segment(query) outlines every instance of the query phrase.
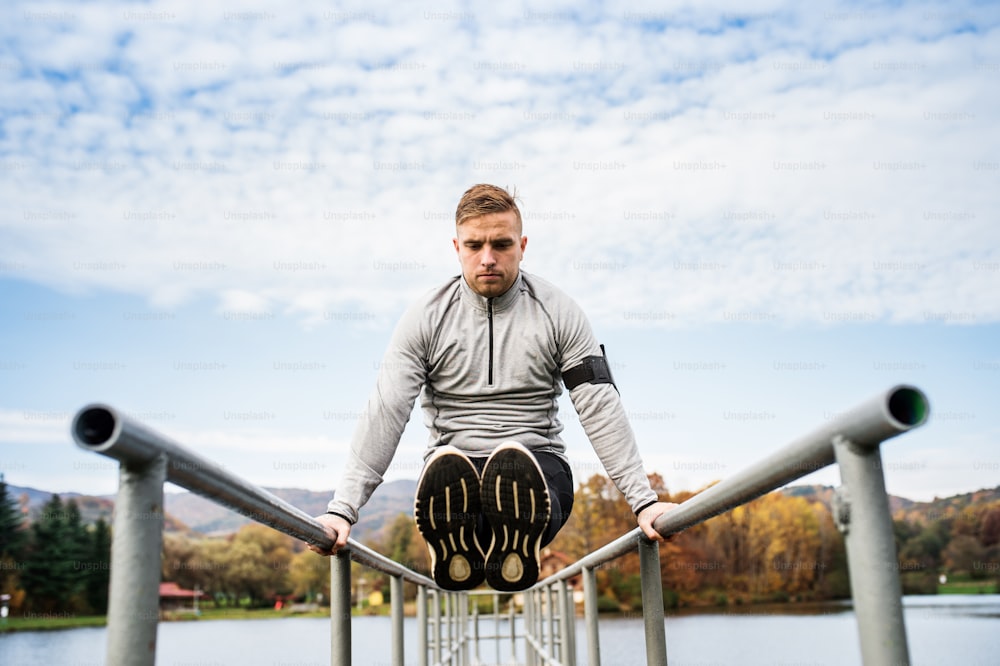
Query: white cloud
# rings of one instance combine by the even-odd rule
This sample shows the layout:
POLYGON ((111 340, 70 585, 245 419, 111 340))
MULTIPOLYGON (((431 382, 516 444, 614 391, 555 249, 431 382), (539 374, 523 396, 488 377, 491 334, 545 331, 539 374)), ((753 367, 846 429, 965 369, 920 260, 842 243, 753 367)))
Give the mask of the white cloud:
POLYGON ((20 410, 6 408, 0 410, 0 443, 11 444, 43 445, 57 443, 64 444, 68 443, 70 436, 70 424, 73 415, 62 411, 26 409, 20 410))
POLYGON ((15 47, 0 73, 8 90, 0 155, 8 169, 0 193, 9 204, 0 241, 25 278, 63 289, 94 288, 136 292, 156 304, 176 304, 204 294, 222 309, 267 306, 314 323, 329 308, 388 313, 456 269, 448 247, 450 232, 449 214, 462 190, 476 180, 518 185, 524 199, 531 244, 526 267, 573 291, 597 318, 621 323, 624 311, 671 311, 671 322, 715 322, 728 313, 767 312, 783 320, 831 322, 853 312, 896 321, 925 321, 929 314, 982 323, 1000 318, 996 256, 997 231, 988 224, 997 165, 995 10, 935 5, 871 10, 866 17, 838 6, 804 8, 767 3, 733 12, 727 5, 611 12, 512 8, 490 20, 463 10, 349 11, 336 15, 322 5, 289 12, 225 4, 206 14, 191 3, 147 6, 134 16, 108 6, 65 7, 77 20, 53 21, 9 14, 6 29, 15 47), (955 32, 965 13, 978 29, 955 32))

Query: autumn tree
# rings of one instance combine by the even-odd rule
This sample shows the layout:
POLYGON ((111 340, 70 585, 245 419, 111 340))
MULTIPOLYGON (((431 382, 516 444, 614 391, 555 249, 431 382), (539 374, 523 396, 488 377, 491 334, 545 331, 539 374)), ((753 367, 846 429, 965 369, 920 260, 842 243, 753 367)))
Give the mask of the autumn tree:
POLYGON ((980 518, 978 529, 978 534, 980 542, 983 546, 990 547, 1000 545, 1000 502, 994 502, 984 508, 980 518))
POLYGON ((986 572, 976 566, 977 562, 982 563, 986 558, 988 550, 978 539, 973 536, 965 534, 961 534, 952 538, 942 553, 943 566, 951 573, 968 573, 974 578, 986 578, 986 572))
POLYGON ((286 594, 291 591, 288 576, 294 541, 290 537, 264 525, 252 523, 241 528, 232 539, 227 552, 222 559, 223 575, 228 592, 238 598, 246 598, 251 606, 256 606, 278 594, 286 594))
POLYGON ((563 552, 576 559, 601 547, 635 527, 635 520, 624 499, 609 478, 598 473, 579 485, 575 493, 573 510, 570 519, 550 546, 554 549, 563 552))
POLYGON ((289 566, 289 576, 288 581, 292 588, 292 593, 297 597, 305 597, 306 601, 310 602, 318 600, 321 594, 323 600, 329 601, 330 597, 331 567, 329 558, 320 556, 309 550, 304 550, 292 556, 289 566))

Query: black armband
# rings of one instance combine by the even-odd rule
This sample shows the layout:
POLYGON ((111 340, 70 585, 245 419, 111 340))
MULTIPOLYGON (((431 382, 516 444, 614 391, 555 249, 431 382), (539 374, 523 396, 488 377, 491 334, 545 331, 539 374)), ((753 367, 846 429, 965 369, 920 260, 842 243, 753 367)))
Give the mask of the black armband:
POLYGON ((334 515, 340 517, 346 521, 353 526, 356 523, 350 518, 342 513, 335 511, 329 510, 325 512, 330 515, 334 515))
POLYGON ((609 383, 617 390, 608 363, 603 343, 600 347, 602 352, 602 356, 588 356, 578 365, 562 373, 562 378, 567 390, 571 390, 583 383, 590 383, 594 384, 609 383))

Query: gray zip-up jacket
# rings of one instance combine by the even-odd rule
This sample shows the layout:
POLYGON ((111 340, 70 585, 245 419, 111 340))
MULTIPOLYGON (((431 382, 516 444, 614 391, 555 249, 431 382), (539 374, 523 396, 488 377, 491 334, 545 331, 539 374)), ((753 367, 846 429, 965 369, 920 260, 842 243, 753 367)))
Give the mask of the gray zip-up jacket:
MULTIPOLYGON (((561 373, 603 353, 582 310, 571 298, 546 281, 521 271, 513 286, 501 296, 488 299, 474 292, 460 275, 428 293, 409 308, 398 323, 381 364, 374 389, 352 439, 349 458, 328 510, 356 523, 358 512, 381 482, 394 454, 419 392, 429 438, 428 456, 434 447, 449 444, 472 456, 488 456, 496 446, 507 440, 516 440, 531 450, 552 452, 566 459, 557 401, 562 392, 561 373)), ((614 385, 582 383, 569 393, 585 432, 602 463, 635 512, 658 499, 646 476, 631 427, 614 385)))

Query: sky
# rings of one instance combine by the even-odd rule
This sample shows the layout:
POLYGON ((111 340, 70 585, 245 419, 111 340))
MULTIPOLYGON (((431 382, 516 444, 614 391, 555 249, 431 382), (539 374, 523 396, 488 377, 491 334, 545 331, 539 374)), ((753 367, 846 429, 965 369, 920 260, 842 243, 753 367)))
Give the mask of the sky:
MULTIPOLYGON (((0 468, 8 483, 54 491, 112 495, 118 486, 115 463, 75 447, 68 432, 73 414, 88 403, 105 402, 259 486, 333 489, 396 320, 409 301, 460 272, 451 242, 456 201, 471 184, 486 182, 517 189, 528 242, 522 269, 553 282, 581 304, 606 349, 648 471, 660 473, 673 491, 694 490, 736 472, 897 383, 920 387, 932 403, 929 424, 882 445, 887 491, 921 501, 1000 485, 1000 429, 992 419, 1000 392, 1000 36, 1000 4, 973 2, 851 3, 740 2, 485 4, 461 3, 173 3, 7 2, 0 9, 0 428, 0 468)), ((577 482, 602 471, 568 401, 562 401, 567 449, 577 482)), ((416 479, 428 438, 415 411, 386 479, 416 479)), ((832 467, 806 476, 799 483, 840 483, 832 467)))

